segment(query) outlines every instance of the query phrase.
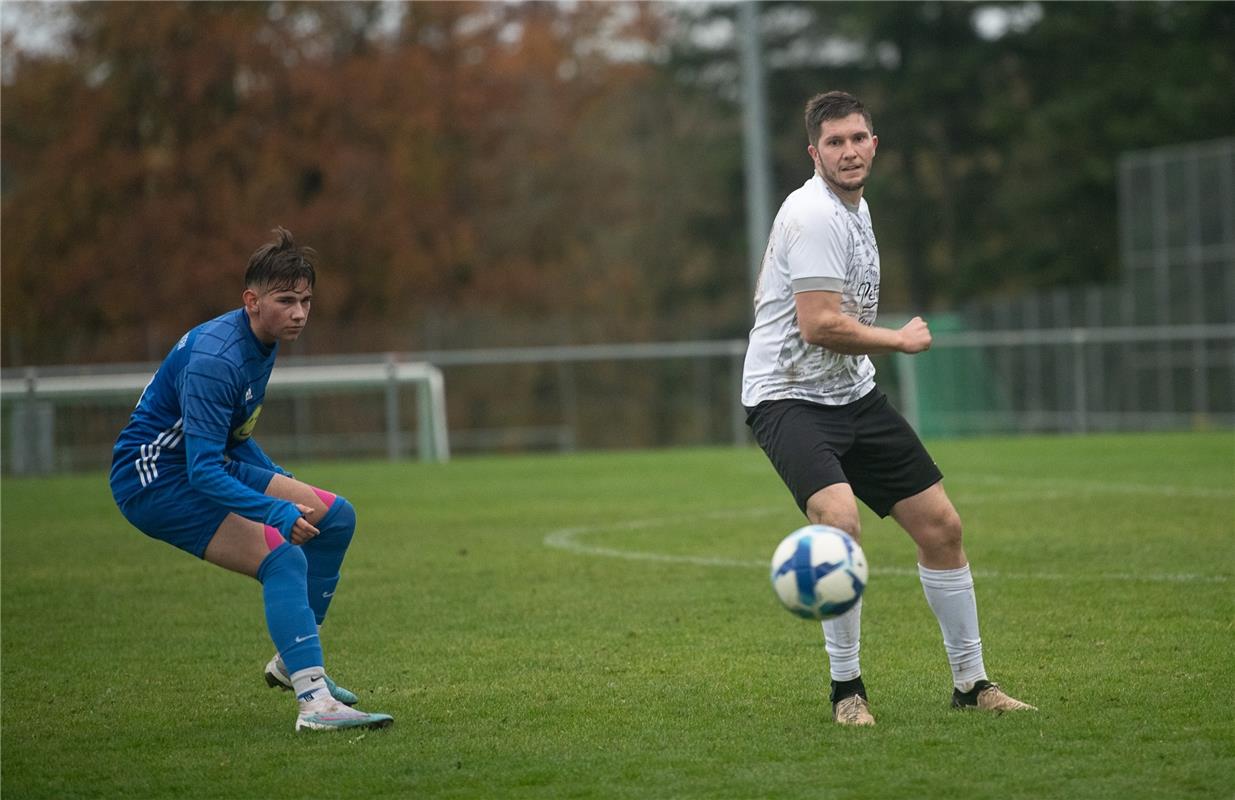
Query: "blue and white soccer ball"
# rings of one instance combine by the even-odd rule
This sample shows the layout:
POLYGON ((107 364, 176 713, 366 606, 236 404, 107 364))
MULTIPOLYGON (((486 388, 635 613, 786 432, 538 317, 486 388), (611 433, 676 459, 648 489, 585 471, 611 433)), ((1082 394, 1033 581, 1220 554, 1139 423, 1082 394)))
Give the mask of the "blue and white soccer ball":
POLYGON ((801 617, 824 620, 844 614, 858 602, 867 583, 868 567, 863 550, 848 534, 837 528, 821 525, 808 525, 789 534, 777 547, 771 560, 771 581, 778 598, 788 610, 801 617))

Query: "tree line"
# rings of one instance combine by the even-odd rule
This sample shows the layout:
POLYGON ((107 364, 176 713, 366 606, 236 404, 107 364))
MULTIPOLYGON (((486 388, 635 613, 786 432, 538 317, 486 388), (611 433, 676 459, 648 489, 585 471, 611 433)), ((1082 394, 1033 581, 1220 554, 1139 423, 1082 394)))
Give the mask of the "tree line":
MULTIPOLYGON (((280 224, 322 254, 316 317, 295 352, 316 353, 743 336, 750 316, 734 5, 728 4, 588 3, 114 3, 50 4, 39 12, 60 17, 66 33, 55 48, 26 49, 6 32, 0 134, 3 365, 158 359, 186 326, 236 306, 246 257, 280 224)), ((881 143, 868 193, 882 250, 885 309, 943 310, 977 297, 1043 286, 1111 281, 1118 271, 1116 176, 1121 151, 1231 136, 1235 93, 1235 3, 803 3, 759 3, 777 200, 810 175, 800 111, 808 95, 845 87, 868 101, 881 143)))

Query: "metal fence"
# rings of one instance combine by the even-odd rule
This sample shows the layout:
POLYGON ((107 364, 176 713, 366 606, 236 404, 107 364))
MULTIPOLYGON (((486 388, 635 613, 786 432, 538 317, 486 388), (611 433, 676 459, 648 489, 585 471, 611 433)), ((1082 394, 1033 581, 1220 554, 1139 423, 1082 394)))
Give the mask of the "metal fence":
MULTIPOLYGON (((749 444, 739 397, 744 340, 429 352, 290 360, 276 368, 257 437, 274 458, 291 462, 324 458, 439 458, 441 454, 749 444), (420 392, 396 392, 380 378, 351 383, 341 380, 348 372, 394 365, 430 364, 443 379, 446 412, 435 411, 420 392)), ((925 437, 1058 432, 1235 429, 1235 324, 1123 328, 1070 328, 1028 331, 976 331, 940 333, 927 354, 877 358, 880 383, 925 437)), ((2 376, 6 471, 18 473, 99 469, 108 465, 111 445, 141 390, 133 374, 152 374, 156 364, 125 367, 125 389, 117 390, 116 375, 83 369, 9 372, 2 376), (31 390, 31 378, 60 388, 52 394, 31 390)))
POLYGON ((898 391, 906 415, 926 437, 980 434, 1176 430, 1235 428, 1235 324, 1128 328, 1067 328, 1020 331, 976 331, 941 334, 929 352, 918 357, 896 356, 898 391))

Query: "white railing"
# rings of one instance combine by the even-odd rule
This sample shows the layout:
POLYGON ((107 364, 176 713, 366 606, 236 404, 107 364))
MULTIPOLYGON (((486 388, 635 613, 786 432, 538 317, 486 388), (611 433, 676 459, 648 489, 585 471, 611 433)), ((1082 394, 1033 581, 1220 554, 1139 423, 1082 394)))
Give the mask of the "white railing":
MULTIPOLYGON (((1235 418, 1235 324, 1195 324, 1167 326, 1076 327, 1032 330, 951 332, 937 335, 928 354, 920 356, 895 355, 901 410, 914 427, 921 429, 923 420, 919 374, 934 353, 962 350, 985 352, 993 361, 996 354, 1021 353, 1016 384, 1029 396, 1011 404, 1023 418, 1016 430, 1085 433, 1091 430, 1132 430, 1171 427, 1196 416, 1215 417, 1221 425, 1235 418), (1096 408, 1094 395, 1100 392, 1113 398, 1137 390, 1128 379, 1133 367, 1112 371, 1101 356, 1102 348, 1153 347, 1158 360, 1139 367, 1150 374, 1159 409, 1143 409, 1135 401, 1112 408, 1110 400, 1099 400, 1096 408), (1178 381, 1175 370, 1187 371, 1187 388, 1193 402, 1179 403, 1173 398, 1178 381), (1161 350, 1188 345, 1187 359, 1177 360, 1161 350), (1223 407, 1211 408, 1207 399, 1213 390, 1227 401, 1223 407), (1054 370, 1044 366, 1043 352, 1058 352, 1054 370), (1050 393, 1058 399, 1052 404, 1045 401, 1050 393)), ((934 410, 937 415, 954 417, 958 423, 970 417, 974 431, 1007 432, 1007 412, 992 408, 989 412, 934 410)))
MULTIPOLYGON (((291 433, 262 433, 263 445, 285 457, 361 456, 384 452, 391 460, 408 456, 400 390, 409 383, 416 387, 417 453, 424 460, 446 461, 452 450, 559 449, 644 445, 751 443, 739 397, 745 340, 430 351, 396 354, 284 359, 272 374, 271 385, 288 389, 296 423, 291 433), (456 427, 447 432, 444 380, 452 381, 456 427), (367 392, 346 403, 332 394, 367 392), (507 385, 501 376, 539 376, 507 385)), ((1070 328, 938 333, 930 351, 916 356, 880 357, 880 382, 911 422, 927 437, 982 433, 1073 432, 1235 427, 1235 324, 1070 328)), ((133 404, 156 365, 128 366, 122 372, 68 368, 4 371, 0 383, 6 414, 5 468, 17 473, 104 464, 118 425, 116 404, 133 404), (66 430, 56 442, 57 424, 66 430)))

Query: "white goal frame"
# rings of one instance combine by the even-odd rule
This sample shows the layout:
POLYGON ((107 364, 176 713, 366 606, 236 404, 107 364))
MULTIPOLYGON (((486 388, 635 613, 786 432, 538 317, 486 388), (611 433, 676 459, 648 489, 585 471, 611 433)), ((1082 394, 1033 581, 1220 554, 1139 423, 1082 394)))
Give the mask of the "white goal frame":
MULTIPOLYGON (((422 461, 445 462, 450 459, 444 380, 441 370, 432 364, 421 362, 400 362, 392 355, 382 362, 303 366, 275 366, 268 386, 297 390, 318 391, 384 388, 387 455, 393 461, 402 455, 402 427, 399 417, 399 392, 402 386, 413 385, 417 394, 417 439, 419 456, 422 461)), ((24 424, 14 424, 7 447, 25 451, 37 447, 39 441, 54 442, 53 414, 33 414, 39 403, 73 400, 131 397, 134 404, 153 376, 153 371, 86 375, 42 375, 30 368, 21 378, 0 379, 0 400, 21 404, 24 400, 31 413, 24 424)))

